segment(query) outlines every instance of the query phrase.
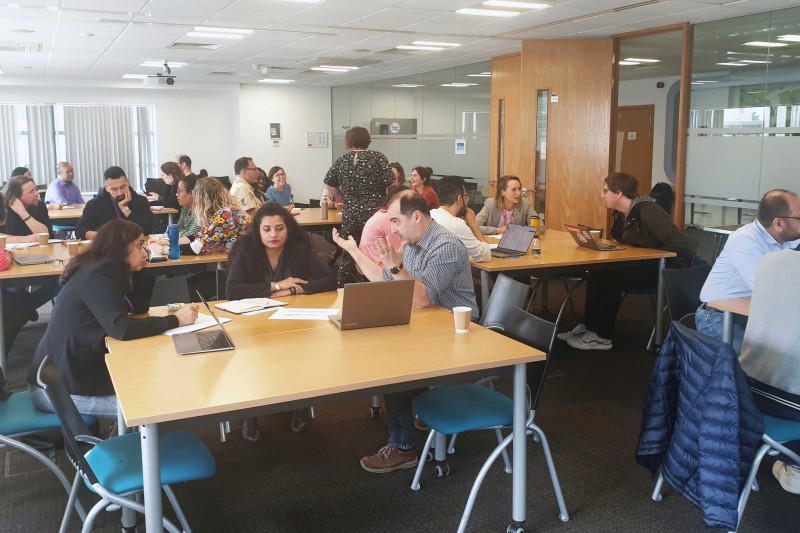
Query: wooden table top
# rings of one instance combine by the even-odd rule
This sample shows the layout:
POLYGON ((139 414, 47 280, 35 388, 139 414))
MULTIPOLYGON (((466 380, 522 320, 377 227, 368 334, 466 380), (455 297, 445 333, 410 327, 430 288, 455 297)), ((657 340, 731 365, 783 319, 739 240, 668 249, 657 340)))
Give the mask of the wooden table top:
MULTIPOLYGON (((84 211, 85 204, 64 209, 56 210, 49 210, 48 214, 51 221, 56 220, 64 220, 79 219, 84 211)), ((150 208, 153 215, 172 215, 180 213, 177 209, 171 208, 154 209, 150 208)))
POLYGON ((708 306, 724 311, 728 311, 740 315, 749 316, 751 297, 739 297, 729 299, 712 301, 708 302, 708 306))
POLYGON ((328 219, 322 219, 321 214, 321 208, 302 208, 300 214, 295 217, 300 226, 336 226, 341 225, 342 221, 341 210, 328 209, 328 219))
POLYGON ((703 231, 714 233, 723 234, 728 235, 732 233, 743 226, 742 224, 734 224, 736 225, 713 226, 704 226, 703 231))
MULTIPOLYGON (((328 321, 299 321, 269 320, 270 312, 250 316, 219 314, 235 318, 226 325, 237 346, 236 350, 190 355, 177 355, 172 340, 165 335, 132 341, 108 340, 109 352, 106 360, 127 426, 170 421, 314 398, 322 396, 543 360, 544 356, 540 351, 473 324, 468 334, 455 334, 452 313, 443 308, 414 309, 409 325, 341 331, 328 321)), ((341 306, 340 293, 331 292, 317 295, 302 295, 286 298, 290 306, 319 308, 341 306)))
MULTIPOLYGON (((42 277, 60 275, 64 269, 63 265, 46 264, 22 266, 12 262, 8 269, 0 272, 0 280, 6 279, 42 277)), ((147 268, 159 268, 192 265, 197 264, 209 264, 227 262, 227 254, 207 254, 205 255, 184 255, 178 260, 168 260, 163 262, 150 264, 147 268)), ((47 255, 52 258, 67 261, 69 257, 66 245, 62 242, 43 246, 39 245, 13 250, 15 256, 47 255)))
MULTIPOLYGON (((474 268, 490 272, 572 266, 587 264, 610 263, 626 261, 667 258, 677 256, 674 252, 622 245, 626 250, 612 251, 600 251, 579 247, 567 231, 548 230, 540 239, 542 254, 537 256, 529 253, 521 257, 504 259, 494 257, 488 262, 471 264, 474 268)), ((603 241, 609 243, 612 241, 603 241)))

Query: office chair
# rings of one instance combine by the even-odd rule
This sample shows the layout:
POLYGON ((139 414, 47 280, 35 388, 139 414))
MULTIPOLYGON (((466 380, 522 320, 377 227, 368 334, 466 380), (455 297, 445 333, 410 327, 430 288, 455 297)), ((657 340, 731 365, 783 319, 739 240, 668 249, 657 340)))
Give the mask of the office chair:
POLYGON ((511 311, 515 307, 523 308, 531 287, 519 282, 501 273, 498 275, 491 292, 485 309, 484 309, 479 322, 481 326, 487 327, 504 324, 511 311))
POLYGON ((700 292, 711 270, 711 266, 707 264, 683 269, 666 269, 662 272, 667 306, 671 319, 681 321, 686 315, 694 314, 700 303, 700 292))
POLYGON ((190 303, 190 294, 186 275, 171 277, 160 277, 155 280, 150 303, 150 307, 166 305, 170 303, 190 303))
POLYGON ((75 225, 56 225, 52 225, 52 229, 54 233, 62 233, 66 234, 66 238, 73 238, 76 236, 74 235, 75 229, 75 225))
MULTIPOLYGON (((37 381, 44 389, 56 411, 64 437, 65 452, 77 471, 62 522, 60 531, 65 532, 69 525, 73 508, 76 504, 81 481, 102 499, 92 507, 84 522, 83 532, 91 531, 93 523, 99 513, 110 504, 116 504, 143 514, 146 508, 133 497, 143 490, 141 440, 138 431, 103 440, 92 436, 64 386, 57 369, 46 356, 38 370, 37 381), (87 444, 92 447, 84 455, 79 444, 87 444)), ((215 474, 215 461, 210 451, 200 438, 184 430, 174 430, 159 437, 160 475, 162 486, 176 514, 184 532, 190 531, 190 527, 170 485, 181 482, 209 478, 215 474)), ((163 526, 172 533, 181 531, 165 517, 163 526)))
MULTIPOLYGON (((513 440, 513 434, 502 437, 501 428, 511 427, 513 422, 513 401, 503 394, 479 384, 464 384, 430 389, 416 397, 413 402, 414 409, 431 429, 421 456, 426 457, 437 435, 452 435, 471 430, 495 429, 499 442, 482 466, 471 489, 458 529, 459 533, 465 530, 480 487, 491 466, 513 440)), ((542 445, 560 512, 559 516, 563 522, 569 519, 547 439, 543 431, 534 422, 535 413, 553 346, 558 323, 566 302, 561 307, 556 323, 552 323, 528 313, 517 307, 510 311, 502 330, 505 335, 546 352, 545 362, 527 365, 527 377, 529 389, 529 412, 526 424, 526 433, 535 437, 542 445)), ((420 460, 411 486, 412 490, 419 490, 421 476, 426 461, 420 460)), ((435 469, 438 478, 449 474, 449 467, 445 461, 437 461, 435 469)), ((510 468, 507 464, 505 472, 510 473, 510 468)))

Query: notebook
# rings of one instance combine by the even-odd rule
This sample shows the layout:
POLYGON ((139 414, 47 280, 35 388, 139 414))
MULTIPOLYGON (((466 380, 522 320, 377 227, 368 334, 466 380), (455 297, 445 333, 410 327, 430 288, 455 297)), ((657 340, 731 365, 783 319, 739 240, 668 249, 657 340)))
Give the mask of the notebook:
POLYGON ((343 291, 343 301, 341 311, 336 315, 330 317, 331 321, 342 330, 347 330, 405 324, 409 323, 414 290, 415 280, 392 280, 363 283, 345 284, 343 291))
POLYGON ((264 297, 265 298, 250 298, 238 300, 234 300, 223 303, 216 304, 215 308, 236 314, 240 314, 258 310, 267 309, 287 305, 287 302, 280 301, 264 297))
POLYGON ((46 264, 50 263, 54 260, 47 255, 29 255, 25 256, 14 256, 14 262, 22 266, 28 266, 33 265, 46 264))
POLYGON ((491 250, 492 256, 502 258, 521 256, 527 254, 529 248, 536 234, 537 228, 529 226, 511 224, 507 226, 497 247, 491 250))
POLYGON ((212 331, 205 330, 174 335, 172 336, 176 349, 177 353, 183 355, 235 349, 235 345, 222 324, 212 310, 202 295, 197 291, 199 297, 213 319, 214 319, 221 329, 212 331))
POLYGON ((624 250, 625 248, 617 246, 606 244, 596 242, 589 232, 587 228, 577 225, 564 224, 564 228, 568 231, 578 245, 585 248, 602 251, 611 251, 624 250))

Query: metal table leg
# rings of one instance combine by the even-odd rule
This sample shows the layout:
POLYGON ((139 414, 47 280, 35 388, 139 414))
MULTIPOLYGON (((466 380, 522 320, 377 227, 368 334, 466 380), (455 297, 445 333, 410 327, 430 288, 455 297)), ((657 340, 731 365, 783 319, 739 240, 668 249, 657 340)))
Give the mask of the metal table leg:
POLYGON ((723 328, 722 335, 724 342, 725 342, 732 346, 733 345, 734 323, 734 313, 730 311, 723 311, 723 328))
POLYGON ((151 533, 163 531, 163 513, 161 496, 160 473, 160 462, 158 445, 159 435, 159 429, 157 424, 149 424, 140 426, 142 445, 142 459, 146 532, 151 533))
POLYGON ((527 404, 526 381, 526 364, 518 364, 514 366, 513 383, 513 457, 512 488, 512 515, 513 525, 522 526, 526 519, 526 447, 527 441, 526 432, 527 404))
POLYGON ((663 317, 663 312, 665 305, 665 295, 663 279, 663 272, 665 265, 665 258, 660 258, 658 266, 657 295, 655 333, 655 342, 656 346, 660 346, 662 343, 664 338, 663 317))
POLYGON ((480 271, 481 291, 481 310, 485 311, 488 303, 489 293, 489 272, 482 270, 480 271))
MULTIPOLYGON (((121 519, 122 529, 124 532, 136 530, 137 522, 137 514, 134 510, 124 507, 123 506, 121 519)), ((117 434, 122 435, 128 432, 128 430, 120 407, 118 403, 117 424, 117 434)))

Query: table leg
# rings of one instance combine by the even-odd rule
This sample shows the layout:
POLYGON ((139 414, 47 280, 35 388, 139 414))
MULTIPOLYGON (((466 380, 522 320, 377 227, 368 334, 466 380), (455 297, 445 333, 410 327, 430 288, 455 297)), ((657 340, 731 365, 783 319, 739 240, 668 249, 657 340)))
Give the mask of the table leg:
POLYGON ((523 525, 526 519, 526 446, 527 442, 526 429, 527 410, 526 363, 514 365, 513 384, 513 465, 512 480, 512 520, 515 525, 523 525))
POLYGON ((730 311, 723 311, 723 326, 722 335, 724 342, 728 343, 729 345, 733 345, 734 321, 734 313, 730 311))
POLYGON ((147 424, 140 426, 141 438, 142 459, 146 532, 151 533, 163 531, 163 516, 160 479, 160 462, 158 445, 159 435, 159 429, 157 424, 147 424))
MULTIPOLYGON (((121 516, 122 531, 135 531, 137 524, 137 514, 134 510, 124 507, 123 506, 121 516)), ((126 424, 119 404, 118 402, 117 425, 117 434, 122 435, 128 432, 126 424)))
POLYGON ((5 348, 5 342, 4 323, 2 310, 3 306, 2 295, 3 297, 3 285, 0 281, 0 368, 5 376, 7 376, 7 366, 6 368, 7 360, 7 356, 5 348))
POLYGON ((481 291, 481 309, 485 312, 488 304, 489 290, 489 272, 482 270, 480 271, 481 291))
POLYGON ((663 272, 665 265, 665 258, 660 258, 658 266, 657 291, 655 333, 655 346, 661 346, 664 337, 663 324, 664 322, 663 318, 665 303, 665 295, 663 279, 663 272))
POLYGON ((168 216, 168 224, 173 224, 174 222, 174 215, 171 213, 169 213, 168 216))

